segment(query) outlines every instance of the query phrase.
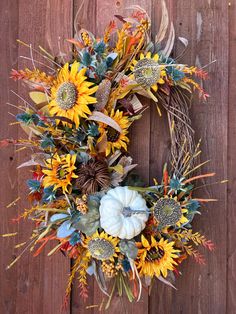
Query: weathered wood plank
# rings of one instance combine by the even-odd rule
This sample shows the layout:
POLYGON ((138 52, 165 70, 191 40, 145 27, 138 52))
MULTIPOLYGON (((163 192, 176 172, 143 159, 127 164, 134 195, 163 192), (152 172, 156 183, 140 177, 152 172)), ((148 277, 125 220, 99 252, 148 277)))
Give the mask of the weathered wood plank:
MULTIPOLYGON (((10 89, 14 88, 14 82, 9 78, 9 74, 12 67, 17 67, 17 46, 15 41, 18 35, 18 5, 13 1, 0 1, 0 18, 1 22, 0 35, 1 40, 4 45, 0 51, 1 66, 0 69, 0 79, 1 91, 0 95, 1 111, 0 138, 17 138, 17 129, 8 125, 13 118, 7 113, 16 111, 5 104, 8 102, 15 102, 16 98, 10 93, 10 89)), ((1 166, 0 169, 0 178, 1 182, 0 197, 1 219, 0 228, 0 234, 11 233, 15 231, 16 227, 9 222, 16 216, 16 211, 14 206, 10 208, 6 209, 7 205, 16 199, 17 195, 17 177, 15 173, 16 160, 13 146, 11 146, 7 148, 1 148, 0 153, 1 166)), ((16 295, 17 269, 13 268, 6 272, 6 268, 13 258, 16 253, 13 247, 17 242, 17 238, 1 238, 0 245, 0 266, 1 270, 0 279, 0 312, 5 313, 12 314, 16 312, 16 295)))
MULTIPOLYGON (((28 254, 17 263, 18 279, 16 284, 17 288, 17 309, 16 313, 60 313, 65 293, 65 289, 70 267, 70 261, 62 256, 60 253, 49 258, 46 255, 46 251, 38 257, 34 258, 28 254)), ((40 45, 56 54, 60 51, 67 51, 67 45, 63 39, 72 36, 72 16, 73 8, 71 0, 55 0, 35 2, 23 1, 19 1, 19 38, 24 41, 32 44, 37 50, 40 45), (60 48, 58 45, 60 35, 63 40, 60 41, 60 48)), ((18 192, 21 197, 22 201, 19 205, 21 210, 28 205, 25 199, 27 195, 25 181, 30 175, 29 170, 20 170, 18 182, 18 192)), ((26 221, 19 226, 20 238, 21 241, 26 240, 31 232, 33 226, 26 221)), ((18 164, 29 159, 29 151, 25 150, 18 154, 18 164)), ((32 68, 31 61, 26 62, 20 58, 19 65, 20 69, 25 66, 32 68)), ((24 47, 19 47, 19 55, 25 55, 30 56, 29 50, 24 47)), ((23 97, 27 98, 26 89, 20 85, 19 92, 23 97)), ((33 52, 34 59, 39 60, 39 56, 33 52)), ((64 312, 69 314, 69 306, 64 312)), ((19 136, 25 136, 21 130, 19 136)), ((40 61, 45 62, 41 57, 40 61)))
POLYGON ((236 183, 236 147, 235 143, 236 133, 236 108, 235 103, 236 95, 236 91, 234 87, 236 74, 236 61, 235 57, 236 49, 236 22, 235 18, 236 14, 236 4, 232 1, 229 7, 229 111, 228 118, 229 116, 228 125, 228 177, 229 181, 228 198, 228 238, 225 240, 228 241, 228 256, 227 254, 228 261, 227 284, 227 313, 231 314, 235 313, 236 309, 236 301, 235 297, 236 283, 236 252, 235 247, 236 227, 236 209, 235 205, 236 201, 235 193, 236 183))
MULTIPOLYGON (((234 313, 236 308, 235 299, 235 247, 234 243, 235 227, 235 199, 234 195, 235 181, 235 126, 236 112, 234 107, 235 89, 231 88, 229 92, 229 124, 227 118, 228 83, 227 78, 228 64, 230 71, 230 84, 234 83, 236 67, 234 58, 235 48, 236 25, 234 19, 236 7, 232 0, 230 10, 230 64, 227 55, 228 33, 228 1, 224 0, 175 1, 168 0, 167 4, 174 22, 177 35, 187 37, 190 42, 189 50, 182 60, 191 64, 205 65, 215 59, 219 60, 209 68, 210 80, 204 83, 204 87, 211 95, 208 104, 193 102, 192 115, 197 138, 202 138, 203 161, 211 157, 212 161, 203 171, 217 170, 217 178, 221 179, 227 177, 227 128, 228 130, 228 158, 229 179, 228 236, 227 231, 226 189, 221 186, 214 186, 201 191, 206 197, 213 196, 221 200, 216 204, 211 204, 203 209, 204 215, 196 219, 194 224, 195 230, 199 229, 216 243, 217 249, 214 254, 207 254, 207 265, 204 267, 197 265, 191 260, 182 265, 183 276, 176 281, 177 292, 158 283, 153 287, 149 303, 149 313, 234 313), (228 256, 228 272, 226 275, 227 258, 228 256)), ((59 313, 64 295, 64 290, 70 266, 69 260, 60 255, 49 258, 44 255, 36 258, 27 255, 13 268, 7 272, 3 270, 15 253, 12 246, 27 239, 31 230, 29 222, 16 226, 9 224, 9 220, 17 215, 17 206, 6 210, 5 205, 11 202, 20 194, 23 201, 17 205, 23 210, 26 187, 23 183, 29 176, 28 170, 15 173, 15 166, 27 158, 28 152, 15 153, 12 147, 0 151, 3 165, 0 169, 1 186, 0 190, 2 215, 1 234, 11 232, 17 228, 21 235, 15 239, 10 238, 1 240, 1 248, 0 263, 2 271, 0 285, 1 302, 0 313, 41 313, 59 313)), ((17 90, 17 85, 8 79, 11 67, 17 68, 17 46, 15 42, 17 37, 33 44, 39 44, 58 53, 58 39, 60 35, 62 50, 69 48, 62 38, 72 37, 73 16, 82 2, 78 0, 44 0, 37 2, 5 0, 0 3, 1 26, 0 37, 6 45, 0 52, 2 62, 0 80, 2 88, 1 99, 2 106, 9 100, 13 103, 17 103, 17 99, 8 93, 10 89, 17 90)), ((169 146, 166 116, 159 118, 153 105, 150 110, 145 112, 145 116, 132 128, 130 153, 134 156, 134 161, 140 164, 138 171, 147 182, 154 177, 160 177, 162 165, 168 152, 169 146)), ((85 0, 86 9, 82 18, 82 26, 94 32, 98 35, 102 33, 106 24, 112 17, 114 13, 121 14, 125 12, 124 7, 135 3, 145 7, 152 13, 154 33, 158 28, 158 0, 120 1, 85 0)), ((98 305, 103 296, 94 283, 89 278, 90 296, 85 306, 80 299, 78 289, 73 286, 71 308, 67 308, 66 313, 98 313, 98 307, 86 310, 86 305, 98 305)), ((148 313, 148 299, 145 294, 141 303, 130 305, 126 301, 116 298, 108 313, 148 313)), ((0 128, 2 137, 17 137, 18 129, 8 125, 11 118, 7 113, 8 108, 4 106, 0 128)), ((25 49, 19 48, 19 55, 28 53, 25 49)), ((25 88, 20 87, 19 92, 23 96, 25 88)), ((178 44, 177 55, 181 48, 178 44)), ((24 65, 21 59, 20 68, 24 65)))
MULTIPOLYGON (((228 86, 227 79, 221 79, 227 77, 228 66, 227 45, 228 36, 227 25, 227 11, 228 1, 181 1, 177 3, 172 1, 168 3, 172 5, 173 19, 177 35, 185 37, 189 40, 189 49, 182 60, 184 63, 195 64, 203 66, 217 58, 217 63, 209 67, 210 80, 204 83, 204 87, 209 93, 211 97, 207 104, 195 100, 192 106, 192 114, 193 124, 196 131, 196 139, 202 138, 202 160, 211 158, 212 162, 202 170, 206 172, 217 170, 217 178, 225 178, 227 174, 227 104, 228 86)), ((226 187, 220 186, 207 187, 200 193, 206 197, 214 196, 220 200, 217 204, 210 204, 202 209, 203 215, 194 221, 194 230, 199 230, 216 243, 217 249, 213 254, 205 252, 208 264, 204 267, 197 265, 191 260, 183 264, 181 268, 183 275, 176 282, 177 291, 172 291, 158 284, 155 291, 151 296, 150 307, 150 313, 155 313, 157 304, 160 313, 226 313, 226 254, 227 228, 226 187)), ((178 54, 181 49, 176 49, 178 54)))

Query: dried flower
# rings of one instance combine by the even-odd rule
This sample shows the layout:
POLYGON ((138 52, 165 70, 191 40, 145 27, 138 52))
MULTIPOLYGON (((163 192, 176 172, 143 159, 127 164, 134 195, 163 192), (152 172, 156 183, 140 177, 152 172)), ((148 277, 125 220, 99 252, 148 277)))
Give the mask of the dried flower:
POLYGON ((90 159, 87 163, 82 165, 78 170, 77 175, 78 173, 78 177, 76 181, 76 186, 80 189, 81 189, 83 193, 91 194, 106 188, 109 186, 110 180, 110 176, 107 163, 104 161, 98 161, 90 159))
POLYGON ((87 213, 88 209, 87 202, 87 196, 85 193, 80 199, 78 196, 78 199, 77 197, 75 201, 76 205, 76 209, 82 213, 83 215, 87 213))
POLYGON ((119 263, 115 265, 113 262, 109 261, 103 261, 101 266, 102 270, 107 277, 109 278, 113 278, 117 275, 118 275, 119 270, 122 269, 122 265, 119 263))

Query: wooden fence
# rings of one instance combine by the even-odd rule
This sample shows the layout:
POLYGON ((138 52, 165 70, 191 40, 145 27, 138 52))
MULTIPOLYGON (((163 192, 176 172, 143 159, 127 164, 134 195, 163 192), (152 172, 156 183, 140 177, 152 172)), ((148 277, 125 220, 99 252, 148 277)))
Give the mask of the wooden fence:
MULTIPOLYGON (((202 266, 186 261, 181 268, 183 275, 179 277, 176 283, 177 291, 156 282, 149 297, 145 292, 140 303, 129 304, 126 300, 115 299, 108 313, 163 314, 173 313, 178 314, 211 314, 236 313, 236 251, 235 247, 236 227, 235 193, 236 185, 236 89, 234 85, 236 76, 236 1, 216 0, 167 0, 168 9, 174 24, 177 36, 187 37, 190 46, 181 61, 191 64, 204 65, 216 60, 209 68, 210 79, 204 83, 204 87, 211 96, 206 104, 195 101, 192 105, 192 117, 197 139, 202 138, 202 160, 210 158, 211 162, 203 170, 208 171, 216 170, 218 180, 229 178, 229 185, 214 185, 201 191, 207 197, 211 196, 220 200, 203 209, 203 215, 197 218, 194 225, 195 229, 200 231, 215 242, 217 248, 213 254, 206 252, 207 266, 202 266)), ((27 171, 15 171, 17 164, 27 159, 27 152, 16 152, 13 147, 1 150, 0 184, 1 206, 1 234, 16 231, 20 232, 16 238, 1 239, 0 250, 1 277, 0 284, 0 314, 61 314, 61 307, 71 262, 60 254, 49 258, 44 255, 34 258, 27 253, 10 271, 5 271, 5 267, 17 253, 13 248, 14 244, 22 242, 29 237, 32 226, 27 221, 20 225, 9 223, 26 204, 23 199, 26 188, 24 182, 27 177, 27 171), (14 207, 6 208, 19 194, 22 200, 14 207)), ((68 51, 69 46, 64 39, 73 37, 73 20, 82 1, 76 0, 0 0, 0 37, 1 41, 0 56, 0 65, 1 107, 0 124, 1 138, 16 138, 21 132, 17 127, 8 125, 13 117, 7 112, 15 110, 7 106, 6 102, 17 103, 17 99, 9 90, 15 90, 24 96, 24 89, 9 79, 9 73, 11 69, 31 64, 18 56, 25 55, 25 48, 17 45, 16 38, 37 45, 41 45, 57 54, 59 50, 58 41, 63 51, 68 51)), ((146 182, 151 181, 154 176, 160 177, 163 163, 170 145, 166 118, 157 116, 155 107, 150 103, 150 108, 132 130, 132 144, 130 149, 135 161, 140 164, 139 170, 146 182)), ((125 7, 135 3, 142 6, 151 14, 153 32, 157 32, 159 20, 159 0, 85 0, 86 10, 80 20, 82 26, 99 35, 114 14, 125 14, 125 7)), ((97 305, 103 297, 96 284, 90 281, 90 294, 86 306, 80 299, 78 289, 74 286, 68 306, 63 312, 69 314, 98 313, 98 307, 86 308, 87 305, 97 305)), ((176 56, 180 47, 177 43, 175 51, 176 56)))

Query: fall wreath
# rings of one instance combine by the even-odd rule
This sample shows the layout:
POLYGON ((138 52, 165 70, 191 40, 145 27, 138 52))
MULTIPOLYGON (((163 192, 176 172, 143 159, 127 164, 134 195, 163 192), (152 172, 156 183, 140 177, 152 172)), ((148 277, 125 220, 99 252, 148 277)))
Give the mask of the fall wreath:
MULTIPOLYGON (((89 291, 87 277, 93 275, 102 291, 108 297, 107 308, 114 293, 127 295, 129 301, 140 300, 143 285, 149 287, 155 278, 172 287, 174 278, 179 273, 180 264, 189 256, 202 264, 205 260, 196 248, 201 245, 212 251, 214 247, 213 243, 198 232, 193 231, 192 224, 195 214, 199 213, 202 202, 211 200, 194 198, 194 192, 196 180, 215 175, 214 173, 204 174, 195 173, 203 163, 199 163, 200 143, 195 146, 189 111, 190 95, 194 90, 205 100, 208 96, 197 81, 206 79, 207 74, 203 69, 178 63, 171 55, 175 37, 173 25, 168 25, 168 16, 165 3, 162 0, 162 17, 159 31, 152 42, 150 38, 151 19, 142 8, 133 5, 132 12, 128 17, 118 16, 106 28, 103 36, 98 38, 85 29, 77 29, 75 39, 69 39, 72 48, 68 63, 63 55, 55 57, 41 47, 37 50, 23 42, 19 42, 28 47, 34 65, 33 54, 42 54, 49 70, 45 72, 38 68, 19 70, 12 70, 11 76, 14 80, 24 82, 29 88, 30 101, 25 101, 18 106, 20 113, 16 114, 16 120, 29 136, 13 141, 18 149, 30 149, 32 153, 30 158, 17 168, 31 167, 33 175, 27 182, 31 207, 23 212, 18 219, 27 217, 34 222, 35 227, 29 240, 24 245, 37 256, 49 241, 56 244, 48 255, 62 252, 74 262, 65 294, 69 296, 73 279, 77 278, 82 298, 87 298, 89 291), (145 186, 133 170, 136 166, 128 152, 130 126, 141 118, 146 106, 142 104, 143 96, 151 100, 151 106, 156 106, 158 115, 167 112, 171 142, 169 158, 163 168, 163 178, 159 181, 155 178, 152 186, 145 186)), ((22 252, 9 266, 13 265, 26 249, 21 247, 22 252)), ((184 47, 188 44, 186 39, 179 38, 184 47)))

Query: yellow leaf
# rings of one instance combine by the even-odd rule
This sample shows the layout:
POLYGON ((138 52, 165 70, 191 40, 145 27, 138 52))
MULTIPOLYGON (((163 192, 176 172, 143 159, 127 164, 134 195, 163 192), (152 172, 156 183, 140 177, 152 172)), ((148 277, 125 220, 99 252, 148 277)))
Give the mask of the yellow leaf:
POLYGON ((48 99, 45 93, 41 92, 33 91, 29 93, 30 98, 32 99, 34 103, 38 105, 38 104, 45 103, 45 102, 48 103, 48 99))
POLYGON ((136 84, 134 85, 135 84, 131 85, 132 84, 128 85, 123 89, 121 91, 117 96, 116 99, 122 99, 130 92, 132 88, 137 86, 136 84))
POLYGON ((40 129, 35 126, 30 125, 26 125, 22 123, 20 123, 20 125, 21 127, 28 136, 30 140, 34 135, 39 136, 43 135, 42 134, 42 130, 41 132, 40 129))
POLYGON ((122 165, 120 164, 117 165, 113 167, 109 167, 109 169, 113 170, 120 174, 124 174, 124 169, 122 165))
POLYGON ((38 105, 37 108, 45 115, 49 116, 49 112, 48 107, 47 105, 44 104, 46 103, 42 104, 42 107, 38 105))

